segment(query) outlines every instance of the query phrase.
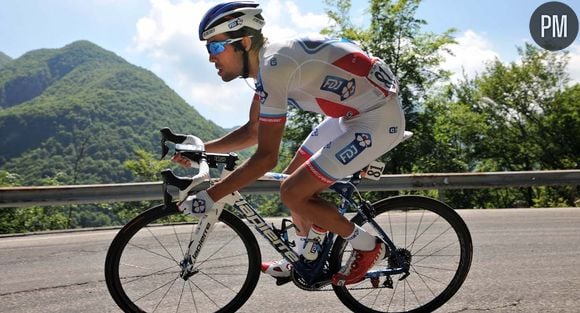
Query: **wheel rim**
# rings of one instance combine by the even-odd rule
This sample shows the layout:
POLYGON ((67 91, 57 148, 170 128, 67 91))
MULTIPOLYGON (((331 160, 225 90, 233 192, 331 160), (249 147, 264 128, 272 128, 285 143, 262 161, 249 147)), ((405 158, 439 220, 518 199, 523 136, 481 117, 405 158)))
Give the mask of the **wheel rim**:
MULTIPOLYGON (((471 240, 467 243, 465 238, 457 233, 460 229, 451 218, 452 222, 436 213, 416 205, 402 210, 388 210, 374 219, 388 234, 395 244, 410 260, 409 276, 403 280, 399 280, 404 274, 392 275, 392 288, 385 287, 388 283, 388 277, 381 277, 377 280, 366 279, 359 283, 342 287, 334 287, 343 302, 352 309, 358 312, 414 312, 431 311, 438 307, 454 294, 465 278, 460 269, 468 269, 471 258, 471 249, 465 250, 466 245, 471 247, 471 240)), ((377 263, 372 270, 383 270, 389 267, 389 259, 392 264, 392 258, 387 258, 377 263)), ((342 264, 346 261, 351 252, 350 245, 344 247, 342 264)), ((377 233, 366 223, 363 227, 371 234, 377 233)))
POLYGON ((244 302, 242 291, 248 283, 248 278, 253 266, 241 236, 225 223, 217 223, 213 231, 208 237, 204 246, 199 255, 194 274, 186 280, 180 277, 181 269, 180 263, 195 229, 196 221, 183 215, 162 217, 153 220, 133 235, 127 242, 118 258, 114 287, 119 294, 125 310, 152 312, 216 312, 227 311, 232 307, 244 302))

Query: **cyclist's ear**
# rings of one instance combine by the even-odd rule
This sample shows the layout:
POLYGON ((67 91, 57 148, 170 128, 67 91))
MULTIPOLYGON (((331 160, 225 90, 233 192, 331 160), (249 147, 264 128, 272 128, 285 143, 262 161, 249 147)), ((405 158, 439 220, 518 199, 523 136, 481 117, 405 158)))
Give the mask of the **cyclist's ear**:
POLYGON ((251 37, 247 36, 245 36, 241 41, 243 47, 246 52, 249 52, 251 50, 252 46, 252 42, 251 37))

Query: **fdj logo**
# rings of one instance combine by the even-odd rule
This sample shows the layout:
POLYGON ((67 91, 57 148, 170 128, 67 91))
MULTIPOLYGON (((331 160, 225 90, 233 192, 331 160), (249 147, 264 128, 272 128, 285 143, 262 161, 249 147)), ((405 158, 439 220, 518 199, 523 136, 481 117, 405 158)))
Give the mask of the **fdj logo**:
POLYGON ((268 96, 268 93, 265 91, 264 90, 262 82, 260 77, 259 76, 255 83, 255 85, 256 93, 259 95, 260 99, 260 104, 264 104, 268 96))
POLYGON ((372 142, 370 134, 366 133, 355 133, 355 140, 342 149, 335 155, 338 160, 345 165, 349 163, 368 147, 372 147, 372 142))
POLYGON ((341 101, 345 100, 354 94, 356 90, 355 79, 348 80, 338 77, 329 75, 325 77, 325 79, 320 89, 326 91, 332 92, 341 96, 341 101))
POLYGON ((228 24, 228 28, 231 29, 232 29, 240 25, 242 25, 243 21, 243 19, 241 18, 237 18, 235 19, 229 23, 228 24))

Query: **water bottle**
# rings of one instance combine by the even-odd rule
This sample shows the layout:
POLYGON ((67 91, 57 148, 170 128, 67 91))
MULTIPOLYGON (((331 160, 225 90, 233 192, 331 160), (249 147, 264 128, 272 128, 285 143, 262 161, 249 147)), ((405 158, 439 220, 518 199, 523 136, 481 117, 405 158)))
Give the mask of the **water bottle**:
POLYGON ((326 230, 323 229, 313 224, 309 232, 304 249, 303 256, 308 261, 313 261, 317 259, 320 253, 320 248, 326 236, 326 230))

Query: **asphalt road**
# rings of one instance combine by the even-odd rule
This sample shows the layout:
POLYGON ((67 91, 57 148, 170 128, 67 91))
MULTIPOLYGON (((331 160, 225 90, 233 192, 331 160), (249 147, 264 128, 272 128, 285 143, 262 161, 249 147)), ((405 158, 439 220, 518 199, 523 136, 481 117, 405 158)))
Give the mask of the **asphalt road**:
MULTIPOLYGON (((580 312, 580 208, 553 208, 549 209, 516 209, 459 211, 471 230, 474 247, 474 256, 470 274, 460 291, 437 312, 580 312)), ((104 282, 103 265, 108 246, 117 230, 100 230, 84 232, 60 233, 0 238, 0 313, 32 312, 120 312, 109 295, 104 282)), ((336 298, 333 292, 308 292, 300 290, 291 284, 277 288, 271 278, 262 276, 253 297, 243 306, 241 312, 348 312, 336 298)), ((259 240, 264 260, 274 258, 274 253, 261 236, 259 240)))

